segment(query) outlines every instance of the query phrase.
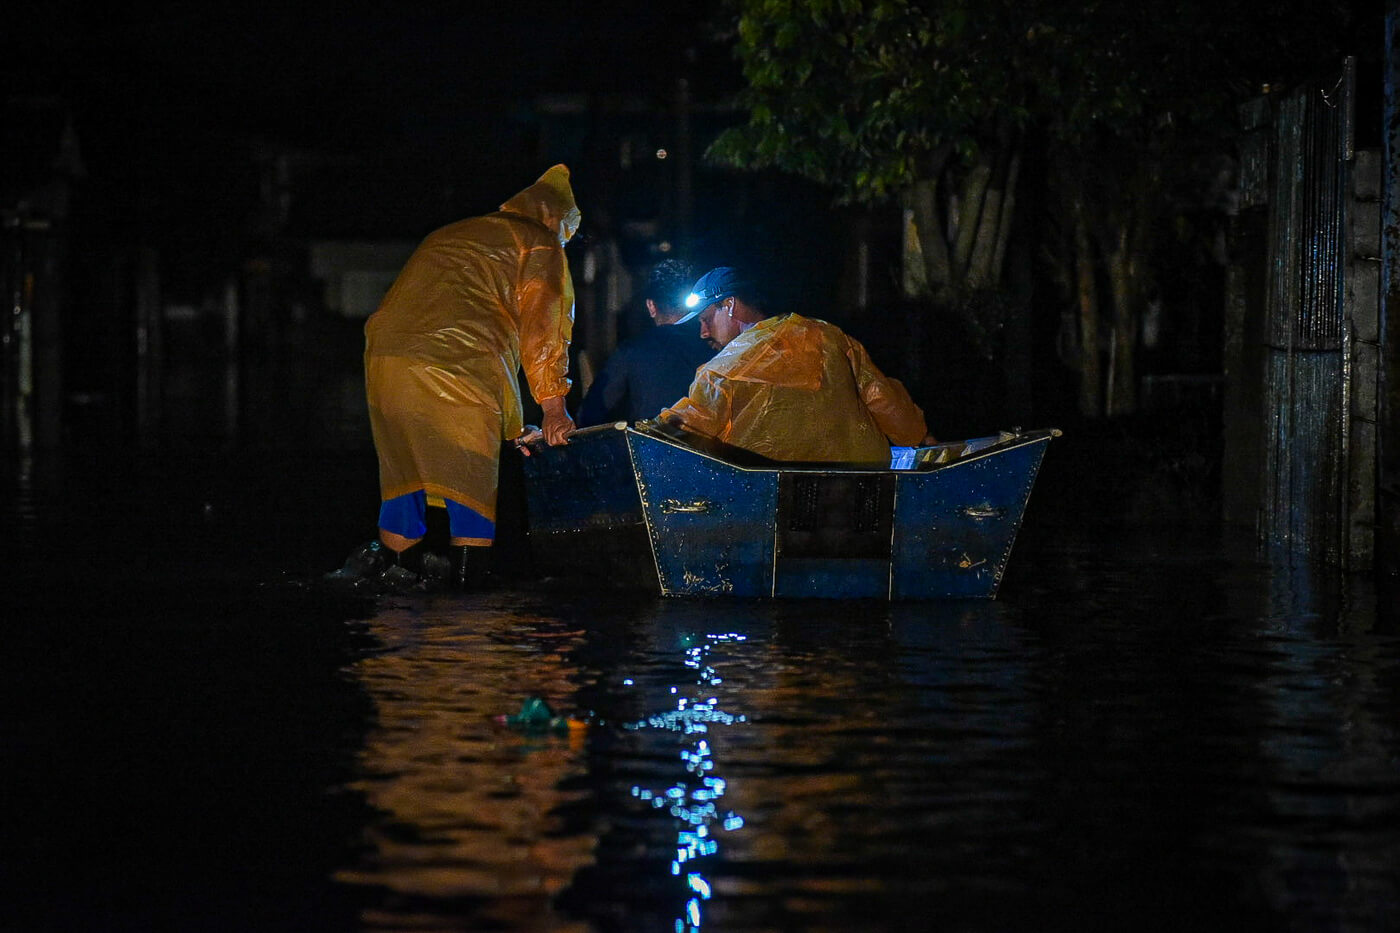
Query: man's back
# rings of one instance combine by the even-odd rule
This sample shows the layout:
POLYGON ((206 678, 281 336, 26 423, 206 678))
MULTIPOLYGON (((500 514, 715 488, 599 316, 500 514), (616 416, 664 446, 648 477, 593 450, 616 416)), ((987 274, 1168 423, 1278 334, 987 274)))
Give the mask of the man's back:
POLYGON ((577 422, 581 427, 621 420, 632 422, 656 417, 663 409, 685 396, 699 366, 711 358, 715 351, 700 335, 698 322, 693 319, 681 324, 655 326, 626 341, 614 352, 589 388, 581 406, 577 422))
POLYGON ((732 340, 718 356, 701 368, 688 396, 667 411, 689 429, 776 460, 790 461, 888 464, 890 441, 906 445, 916 444, 927 433, 922 413, 898 381, 885 376, 872 363, 862 346, 833 325, 794 314, 765 319, 732 340))

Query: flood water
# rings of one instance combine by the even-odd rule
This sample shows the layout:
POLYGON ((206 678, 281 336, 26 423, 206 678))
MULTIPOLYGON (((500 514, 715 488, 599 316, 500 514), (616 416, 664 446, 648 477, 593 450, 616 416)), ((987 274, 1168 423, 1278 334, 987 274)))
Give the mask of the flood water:
POLYGON ((219 382, 189 388, 188 427, 150 450, 93 443, 6 467, 4 649, 0 657, 4 927, 23 930, 982 931, 1027 930, 1383 930, 1400 928, 1400 628, 1392 601, 1369 583, 1267 558, 1207 525, 1110 521, 1065 504, 1098 480, 1071 436, 1053 442, 997 601, 912 604, 678 600, 573 591, 517 573, 486 593, 365 598, 309 585, 368 533, 377 507, 373 457, 358 422, 357 372, 313 376, 291 365, 245 389, 243 405, 268 412, 268 430, 219 431, 219 382), (499 722, 536 696, 574 723, 532 732, 499 722))

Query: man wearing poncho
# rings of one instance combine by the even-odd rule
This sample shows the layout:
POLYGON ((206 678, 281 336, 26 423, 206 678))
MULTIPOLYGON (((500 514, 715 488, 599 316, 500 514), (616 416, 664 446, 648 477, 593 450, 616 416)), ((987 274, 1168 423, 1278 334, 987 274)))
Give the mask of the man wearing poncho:
POLYGON ((580 224, 567 167, 557 164, 493 213, 463 220, 434 231, 420 244, 366 326, 365 372, 370 422, 378 458, 382 504, 378 524, 380 542, 398 554, 416 544, 426 534, 425 511, 428 504, 445 506, 453 547, 489 546, 494 542, 499 456, 502 442, 522 434, 523 414, 518 372, 523 368, 529 390, 543 411, 543 434, 550 445, 563 444, 574 425, 563 405, 571 384, 567 374, 574 296, 564 246, 580 224))
POLYGON ((888 468, 891 458, 891 443, 904 446, 932 443, 923 414, 900 382, 884 375, 874 364, 863 346, 832 324, 791 313, 770 317, 762 306, 757 283, 735 267, 717 267, 697 280, 690 302, 701 309, 702 335, 722 350, 699 369, 686 397, 664 410, 659 418, 698 434, 780 461, 843 463, 888 468))

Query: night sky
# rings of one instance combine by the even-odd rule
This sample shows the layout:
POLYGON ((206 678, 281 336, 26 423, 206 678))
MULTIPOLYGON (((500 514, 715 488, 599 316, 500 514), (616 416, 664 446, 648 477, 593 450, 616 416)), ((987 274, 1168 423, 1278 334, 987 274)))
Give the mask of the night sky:
POLYGON ((398 4, 139 4, 108 11, 78 3, 34 4, 6 26, 4 68, 10 139, 22 138, 3 158, 8 179, 35 175, 51 157, 53 129, 43 124, 71 114, 83 154, 88 201, 140 231, 203 223, 235 224, 225 195, 247 184, 247 152, 260 144, 322 164, 353 159, 361 169, 341 185, 345 202, 318 221, 327 235, 422 235, 430 224, 490 209, 545 168, 535 152, 521 153, 521 105, 542 94, 642 94, 667 107, 679 77, 689 75, 700 94, 718 98, 735 87, 739 68, 703 24, 718 4, 612 2, 482 6, 445 1, 398 4), (444 216, 426 217, 414 204, 436 199, 444 216))
MULTIPOLYGON (((618 194, 615 180, 602 177, 598 152, 583 152, 579 130, 546 126, 531 104, 543 95, 633 95, 649 101, 663 122, 681 76, 688 77, 696 101, 714 105, 738 88, 740 68, 715 30, 720 2, 672 3, 637 0, 495 6, 431 0, 391 4, 128 3, 107 9, 77 1, 29 5, 8 17, 1 41, 7 143, 0 155, 0 202, 9 208, 50 177, 63 123, 72 120, 85 173, 76 184, 69 227, 76 252, 88 256, 138 243, 156 246, 162 258, 162 286, 168 301, 197 302, 250 252, 250 218, 258 208, 262 153, 283 154, 294 168, 294 199, 281 234, 298 239, 416 240, 443 223, 492 210, 555 161, 569 161, 584 218, 583 238, 596 233, 618 194)), ((632 198, 644 206, 660 203, 670 186, 658 177, 632 198)))
POLYGON ((403 129, 405 111, 468 106, 539 92, 635 91, 671 79, 703 38, 700 23, 711 5, 611 1, 585 4, 503 4, 496 8, 457 2, 418 2, 388 5, 296 4, 138 5, 109 12, 78 3, 33 4, 8 31, 9 88, 58 93, 121 111, 137 105, 179 108, 197 100, 217 123, 250 131, 275 132, 308 144, 360 139, 366 134, 395 134, 403 129))

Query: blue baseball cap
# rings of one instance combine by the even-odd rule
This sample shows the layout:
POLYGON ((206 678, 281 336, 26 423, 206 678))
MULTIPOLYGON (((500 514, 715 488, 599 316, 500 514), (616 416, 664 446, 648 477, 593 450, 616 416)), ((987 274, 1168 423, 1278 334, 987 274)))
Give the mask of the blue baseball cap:
POLYGON ((687 308, 694 309, 695 313, 713 304, 752 286, 750 279, 741 269, 729 266, 720 266, 708 271, 697 280, 685 302, 687 308))

